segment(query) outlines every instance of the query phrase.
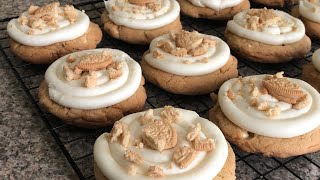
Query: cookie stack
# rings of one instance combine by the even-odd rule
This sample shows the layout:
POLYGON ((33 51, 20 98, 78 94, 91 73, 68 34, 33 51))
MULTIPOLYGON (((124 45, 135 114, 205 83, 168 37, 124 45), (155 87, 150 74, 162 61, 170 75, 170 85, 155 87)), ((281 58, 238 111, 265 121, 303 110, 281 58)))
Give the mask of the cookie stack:
MULTIPOLYGON (((265 74, 238 78, 238 58, 259 63, 281 63, 304 57, 311 51, 311 40, 306 33, 313 39, 319 37, 319 16, 320 4, 319 0, 304 0, 292 11, 294 17, 283 11, 265 8, 259 9, 250 9, 250 4, 248 0, 116 0, 105 1, 105 10, 101 16, 104 31, 113 38, 132 44, 149 45, 149 49, 143 54, 139 63, 123 51, 106 48, 95 49, 102 38, 102 32, 97 24, 92 23, 86 14, 70 5, 61 6, 57 1, 42 7, 32 6, 17 18, 10 21, 7 26, 11 50, 18 58, 33 64, 51 64, 46 71, 44 79, 39 88, 39 102, 46 110, 69 124, 85 128, 113 127, 110 133, 103 133, 94 143, 94 170, 96 179, 102 180, 113 179, 152 179, 156 178, 171 179, 235 179, 235 155, 228 141, 247 152, 260 153, 267 156, 284 158, 319 151, 320 125, 320 94, 320 49, 313 54, 312 62, 304 67, 302 77, 305 81, 284 77, 284 71, 271 75, 265 74), (209 112, 209 120, 202 118, 195 112, 170 106, 143 111, 147 96, 144 77, 149 82, 170 93, 189 96, 211 94, 215 105, 209 112), (210 21, 218 20, 227 22, 224 36, 226 42, 220 38, 195 31, 182 30, 180 19, 180 6, 182 13, 193 18, 204 18, 210 21), (213 92, 219 92, 217 97, 213 92)), ((282 6, 286 4, 295 4, 295 1, 280 0, 256 1, 271 6, 282 6)))

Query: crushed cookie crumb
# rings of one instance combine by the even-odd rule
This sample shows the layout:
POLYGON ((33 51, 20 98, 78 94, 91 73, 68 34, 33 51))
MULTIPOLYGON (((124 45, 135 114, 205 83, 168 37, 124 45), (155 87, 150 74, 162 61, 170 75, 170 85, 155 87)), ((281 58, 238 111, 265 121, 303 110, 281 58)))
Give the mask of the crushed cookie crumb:
POLYGON ((252 97, 257 97, 260 93, 259 89, 257 89, 259 88, 255 86, 252 90, 250 94, 252 97))
POLYGON ((28 19, 26 16, 22 15, 17 19, 17 22, 21 24, 22 25, 28 25, 29 20, 28 19))
POLYGON ((206 46, 211 48, 215 48, 217 43, 215 40, 207 38, 205 38, 204 40, 203 38, 202 44, 206 46))
POLYGON ((124 155, 125 159, 135 164, 139 165, 143 163, 144 162, 144 158, 137 153, 133 151, 129 150, 127 150, 124 155))
POLYGON ((270 108, 266 111, 266 115, 269 117, 274 117, 279 115, 281 111, 281 108, 279 106, 275 106, 275 107, 270 108))
POLYGON ((201 131, 201 125, 202 124, 198 123, 192 128, 191 128, 187 135, 187 140, 189 140, 191 142, 195 140, 199 135, 201 131))
POLYGON ((122 71, 120 70, 115 69, 111 67, 110 67, 106 70, 108 70, 108 76, 111 80, 119 78, 122 74, 122 71))
POLYGON ((66 5, 64 8, 64 15, 66 19, 72 23, 74 23, 76 20, 78 16, 78 14, 74 7, 71 5, 66 5))
POLYGON ((39 9, 39 6, 37 6, 31 5, 28 9, 28 13, 31 15, 33 15, 36 11, 37 10, 39 9))
POLYGON ((86 76, 84 86, 88 88, 94 88, 96 86, 97 80, 97 76, 95 71, 90 71, 92 72, 88 72, 90 73, 86 76))
POLYGON ((160 178, 165 176, 164 172, 163 171, 160 167, 156 166, 150 166, 148 170, 148 171, 147 175, 154 178, 160 178))
POLYGON ((149 123, 154 122, 153 110, 152 109, 148 109, 145 113, 145 114, 140 117, 139 121, 141 125, 144 125, 149 123))
POLYGON ((196 157, 197 156, 197 152, 192 148, 191 147, 183 146, 184 147, 180 147, 176 148, 173 154, 173 160, 178 167, 182 169, 187 168, 193 161, 196 157))
POLYGON ((68 63, 72 63, 76 61, 76 57, 73 55, 69 55, 66 60, 68 63))
POLYGON ((173 123, 174 123, 180 120, 181 119, 181 115, 180 111, 172 106, 164 106, 164 110, 160 113, 160 117, 168 122, 173 123))
POLYGON ((175 56, 182 57, 184 57, 188 55, 188 50, 184 48, 182 48, 176 47, 178 48, 173 49, 170 53, 175 56))
POLYGON ((129 164, 128 167, 127 172, 129 176, 133 176, 136 175, 138 167, 134 164, 129 164))
POLYGON ((236 99, 236 95, 233 91, 232 89, 228 89, 226 93, 226 95, 228 98, 232 100, 236 99))
POLYGON ((158 42, 156 46, 157 47, 168 53, 171 53, 172 50, 175 49, 175 48, 172 42, 168 40, 162 40, 158 42))
POLYGON ((148 8, 152 10, 152 11, 156 11, 160 10, 161 6, 161 4, 157 3, 147 3, 146 6, 148 8))
POLYGON ((269 104, 266 102, 260 102, 262 103, 258 103, 257 108, 257 109, 261 111, 265 111, 269 109, 269 104))
POLYGON ((76 80, 81 78, 81 75, 75 74, 67 64, 66 63, 63 67, 64 75, 65 79, 68 81, 76 80))
POLYGON ((155 50, 153 53, 153 57, 157 59, 163 59, 164 57, 164 56, 159 50, 155 50))
POLYGON ((208 52, 208 46, 206 45, 201 44, 195 48, 191 50, 191 55, 194 56, 200 56, 208 52))
POLYGON ((196 138, 193 142, 193 148, 197 151, 207 151, 205 152, 212 151, 215 147, 215 143, 213 139, 211 138, 207 138, 205 139, 201 139, 203 140, 197 139, 196 138))

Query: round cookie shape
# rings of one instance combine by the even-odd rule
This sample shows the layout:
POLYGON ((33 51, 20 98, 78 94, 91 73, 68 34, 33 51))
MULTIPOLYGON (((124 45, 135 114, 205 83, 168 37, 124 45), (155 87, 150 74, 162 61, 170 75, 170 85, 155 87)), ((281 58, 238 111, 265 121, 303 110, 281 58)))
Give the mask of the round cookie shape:
POLYGON ((307 133, 313 130, 319 126, 319 122, 317 119, 320 115, 319 107, 320 103, 316 100, 319 98, 319 94, 315 89, 305 82, 300 80, 282 77, 282 73, 278 73, 274 76, 268 75, 263 75, 251 76, 243 78, 229 80, 221 86, 218 97, 219 105, 222 111, 229 120, 241 128, 250 132, 263 136, 274 138, 293 138, 307 133), (295 99, 298 101, 293 101, 295 99))
POLYGON ((111 21, 118 25, 123 26, 134 29, 147 30, 157 29, 158 28, 163 27, 171 23, 179 17, 180 7, 178 3, 174 0, 164 0, 156 1, 153 3, 148 3, 144 6, 140 6, 123 0, 111 0, 109 1, 105 1, 105 6, 108 13, 108 16, 111 21))
POLYGON ((237 63, 237 59, 230 54, 230 50, 227 44, 217 37, 201 34, 195 31, 194 32, 190 32, 182 30, 182 31, 161 36, 155 39, 151 42, 149 50, 144 55, 142 61, 140 61, 144 76, 147 80, 169 92, 176 94, 192 95, 207 94, 214 91, 220 87, 225 80, 238 76, 237 63))
POLYGON ((7 31, 10 37, 14 40, 21 44, 29 46, 45 46, 50 45, 61 42, 66 41, 72 40, 78 38, 83 35, 88 31, 90 23, 89 17, 83 12, 73 8, 73 6, 66 5, 65 7, 60 7, 58 2, 55 2, 43 7, 31 6, 28 11, 22 13, 18 19, 13 19, 8 23, 7 27, 7 31))
POLYGON ((187 15, 194 18, 201 18, 217 20, 227 20, 232 19, 233 16, 239 12, 250 8, 250 4, 249 0, 237 0, 233 1, 223 0, 214 1, 206 0, 176 0, 179 2, 181 9, 182 12, 187 15))
MULTIPOLYGON (((110 133, 104 133, 97 139, 94 145, 95 172, 96 178, 100 180, 109 179, 151 179, 159 177, 163 179, 183 179, 197 177, 204 179, 220 179, 221 176, 231 179, 235 179, 234 172, 234 155, 222 133, 214 124, 200 117, 195 112, 182 109, 174 108, 170 106, 166 106, 163 108, 155 109, 129 115, 117 122, 110 133), (153 124, 163 121, 175 129, 178 140, 174 147, 162 151, 146 146, 145 141, 143 138, 146 134, 146 128, 150 128, 153 124), (202 144, 205 149, 199 150, 194 150, 196 142, 202 144)), ((153 128, 154 133, 159 135, 150 137, 150 141, 160 144, 168 141, 161 141, 166 133, 160 128, 153 128)))
POLYGON ((309 37, 305 35, 305 29, 303 24, 300 20, 293 17, 284 12, 276 10, 263 8, 265 9, 252 9, 244 11, 234 16, 233 20, 229 21, 224 35, 225 35, 226 40, 232 51, 246 59, 253 61, 264 63, 284 63, 296 58, 303 58, 311 49, 311 41, 309 37))
MULTIPOLYGON (((61 105, 66 107, 80 109, 95 109, 110 106, 118 103, 132 96, 139 87, 142 76, 139 64, 122 51, 111 49, 96 49, 94 50, 90 50, 73 53, 63 57, 54 62, 47 70, 45 74, 45 80, 49 87, 49 95, 52 100, 61 105), (76 71, 81 68, 80 67, 89 55, 89 61, 93 61, 96 59, 101 59, 101 57, 94 57, 90 55, 105 56, 113 60, 114 65, 119 67, 110 67, 111 62, 106 67, 104 66, 100 69, 84 69, 79 76, 76 71), (92 81, 95 85, 88 85, 88 79, 92 77, 92 81), (67 62, 71 58, 75 58, 75 62, 67 62), (102 53, 106 53, 108 55, 103 55, 102 53)), ((97 63, 95 61, 92 66, 97 63)))
POLYGON ((218 37, 202 34, 195 32, 180 31, 176 36, 174 40, 169 34, 161 36, 157 38, 152 41, 149 48, 149 52, 145 54, 144 58, 147 63, 153 67, 161 70, 175 75, 186 76, 196 76, 208 74, 217 70, 224 66, 227 62, 230 56, 230 50, 227 44, 218 37), (191 37, 193 36, 197 37, 197 39, 191 37), (191 47, 194 45, 196 47, 191 47))
POLYGON ((227 30, 232 33, 238 36, 245 38, 262 43, 273 45, 291 44, 300 41, 305 35, 305 28, 301 20, 297 19, 282 11, 270 9, 256 9, 246 10, 241 12, 234 16, 233 20, 229 21, 227 25, 227 30))
POLYGON ((39 88, 39 103, 50 112, 61 119, 73 125, 88 128, 94 128, 112 124, 127 114, 139 111, 143 109, 146 98, 146 93, 144 87, 144 81, 139 64, 123 52, 115 49, 96 49, 77 52, 62 57, 49 66, 45 74, 45 79, 41 84, 39 88))
POLYGON ((102 32, 97 24, 90 22, 89 17, 83 12, 76 9, 70 5, 60 6, 59 2, 55 2, 41 7, 35 6, 30 6, 28 10, 20 15, 20 17, 16 19, 12 19, 7 26, 7 30, 10 37, 10 48, 13 54, 22 60, 26 61, 33 64, 42 64, 51 63, 57 59, 69 53, 84 50, 96 48, 97 44, 102 40, 102 32))

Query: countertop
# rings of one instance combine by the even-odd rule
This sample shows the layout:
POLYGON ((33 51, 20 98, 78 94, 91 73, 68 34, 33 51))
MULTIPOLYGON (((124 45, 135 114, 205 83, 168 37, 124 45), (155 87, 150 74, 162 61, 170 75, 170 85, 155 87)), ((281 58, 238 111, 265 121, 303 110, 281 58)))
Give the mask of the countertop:
MULTIPOLYGON (((37 111, 32 104, 9 67, 1 52, 0 53, 0 180, 5 179, 78 179, 78 178, 52 137, 49 131, 45 126, 37 111)), ((265 176, 269 179, 296 179, 286 168, 293 171, 303 179, 318 179, 320 176, 319 168, 309 162, 306 158, 319 164, 320 158, 320 152, 309 154, 304 157, 299 157, 288 163, 285 168, 281 167, 265 176)), ((25 10, 32 4, 40 5, 55 0, 1 0, 0 7, 0 19, 15 17, 25 10)), ((237 159, 244 158, 254 167, 262 172, 271 170, 279 165, 280 162, 285 162, 291 159, 276 159, 266 158, 259 155, 254 155, 246 157, 246 154, 241 152, 235 148, 234 150, 238 152, 237 159)), ((251 179, 258 176, 244 161, 237 162, 237 168, 236 172, 239 179, 251 179)), ((190 105, 197 102, 186 102, 183 106, 183 99, 181 105, 182 106, 189 109, 196 108, 202 108, 201 105, 190 105)), ((5 30, 5 24, 0 24, 0 42, 7 36, 5 30)), ((59 2, 75 3, 91 1, 89 0, 65 0, 59 2)), ((239 66, 242 71, 248 73, 253 72, 251 69, 246 67, 243 64, 239 66)), ((152 91, 152 87, 148 87, 148 96, 158 93, 158 89, 152 91)), ((158 100, 150 98, 149 103, 161 104, 158 100)), ((296 61, 299 66, 308 62, 304 60, 296 61)), ((162 95, 157 95, 164 99, 168 98, 165 93, 162 95)), ((211 106, 210 101, 207 106, 211 106)), ((297 73, 293 71, 290 73, 297 73)))

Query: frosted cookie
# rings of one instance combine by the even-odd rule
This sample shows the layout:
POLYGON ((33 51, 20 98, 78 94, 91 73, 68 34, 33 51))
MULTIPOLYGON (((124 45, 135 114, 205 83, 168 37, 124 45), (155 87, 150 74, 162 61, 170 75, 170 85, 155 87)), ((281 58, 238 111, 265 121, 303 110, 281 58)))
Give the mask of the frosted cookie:
POLYGON ((231 50, 249 60, 265 63, 280 63, 289 61, 295 58, 302 58, 311 50, 311 40, 305 34, 305 28, 301 20, 295 18, 284 12, 276 10, 263 8, 265 9, 252 9, 241 12, 234 16, 233 20, 229 21, 225 33, 225 37, 229 46, 230 46, 231 50))
POLYGON ((304 66, 303 68, 302 75, 302 79, 303 79, 311 85, 320 92, 320 56, 320 49, 316 50, 318 51, 315 51, 312 57, 312 63, 310 63, 304 66))
POLYGON ((96 49, 77 52, 62 57, 49 66, 45 74, 45 79, 41 84, 39 88, 39 102, 43 107, 56 116, 68 123, 78 126, 88 128, 110 125, 121 118, 125 115, 142 110, 144 106, 146 98, 146 93, 144 87, 144 81, 139 64, 131 58, 125 53, 121 51, 113 49, 96 49))
POLYGON ((126 42, 134 44, 148 44, 155 38, 171 31, 178 31, 182 29, 182 26, 180 20, 180 7, 178 3, 174 0, 110 0, 105 2, 105 7, 106 9, 103 13, 101 18, 104 25, 104 29, 108 34, 114 38, 119 39, 126 42))
POLYGON ((261 4, 272 7, 279 7, 290 6, 296 4, 300 3, 299 2, 299 0, 250 0, 253 2, 261 4))
POLYGON ((29 7, 28 11, 24 12, 16 19, 12 19, 7 26, 7 31, 10 38, 10 47, 13 54, 25 61, 36 64, 50 63, 63 56, 69 53, 89 49, 94 49, 101 40, 102 38, 102 33, 98 25, 91 22, 88 16, 83 12, 76 9, 70 5, 60 6, 60 2, 55 2, 42 7, 34 6, 29 7))
POLYGON ((207 94, 219 88, 223 82, 231 78, 238 76, 237 65, 237 59, 230 54, 230 50, 227 44, 217 37, 203 34, 196 32, 190 32, 182 30, 182 31, 175 33, 171 33, 158 37, 151 42, 149 50, 144 55, 142 61, 140 61, 144 76, 147 80, 156 85, 171 93, 188 95, 207 94))
POLYGON ((306 28, 306 32, 308 36, 312 38, 316 38, 320 39, 320 0, 301 0, 299 4, 300 5, 295 7, 292 9, 292 13, 294 17, 295 16, 301 19, 304 24, 306 28))
POLYGON ((187 15, 194 18, 201 18, 217 20, 227 20, 232 19, 233 16, 239 12, 244 11, 242 10, 250 9, 250 4, 249 0, 213 0, 176 0, 179 2, 181 9, 182 12, 187 15))
POLYGON ((142 180, 151 180, 157 178, 165 180, 181 180, 197 178, 203 180, 221 180, 226 179, 231 180, 235 180, 235 156, 231 147, 224 137, 218 127, 206 119, 202 118, 196 113, 192 111, 165 106, 164 108, 155 109, 129 115, 116 122, 110 133, 105 133, 99 136, 95 142, 93 151, 94 157, 94 166, 95 178, 98 180, 116 180, 120 179, 133 180, 137 179, 142 180))
POLYGON ((209 113, 209 119, 219 126, 228 140, 233 143, 246 152, 255 153, 261 153, 266 156, 279 157, 284 158, 319 151, 320 147, 319 138, 320 140, 320 110, 319 93, 309 84, 301 80, 283 77, 282 72, 275 75, 259 75, 240 78, 232 79, 223 84, 220 89, 218 95, 218 103, 209 113))

